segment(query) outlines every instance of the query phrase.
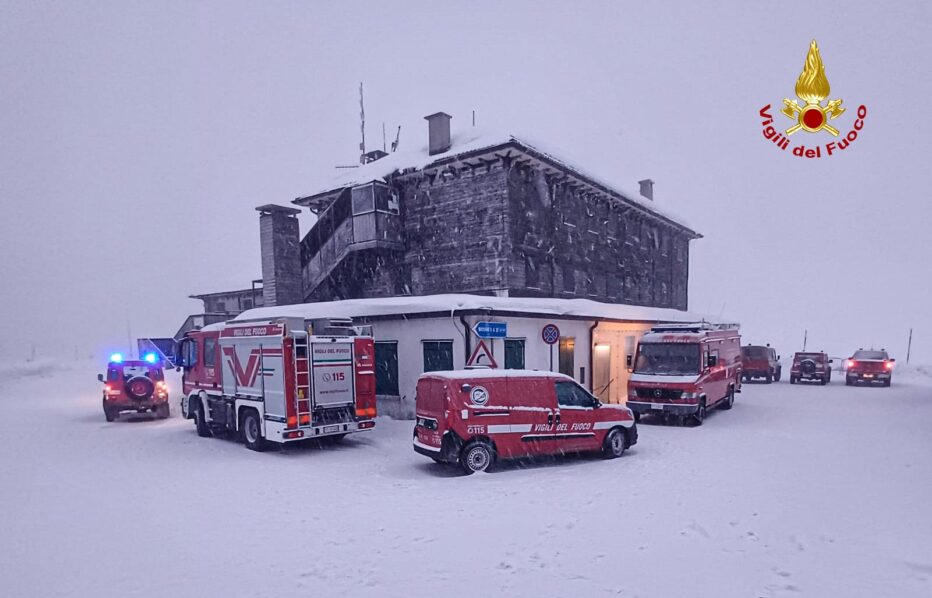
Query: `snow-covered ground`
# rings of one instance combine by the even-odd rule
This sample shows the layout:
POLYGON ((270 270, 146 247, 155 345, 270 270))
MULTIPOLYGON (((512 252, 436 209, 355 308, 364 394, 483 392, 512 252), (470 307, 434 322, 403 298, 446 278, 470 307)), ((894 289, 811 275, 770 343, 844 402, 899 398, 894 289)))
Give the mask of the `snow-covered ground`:
POLYGON ((541 464, 510 465, 494 473, 462 477, 411 451, 411 423, 381 419, 375 431, 349 438, 341 445, 256 454, 231 441, 198 438, 191 423, 180 419, 104 422, 94 368, 88 365, 42 377, 34 366, 0 369, 0 441, 0 576, 3 596, 510 596, 877 597, 932 596, 932 369, 900 368, 892 388, 848 388, 837 378, 830 387, 748 384, 731 412, 714 412, 700 429, 640 425, 640 443, 621 459, 567 458, 541 464))

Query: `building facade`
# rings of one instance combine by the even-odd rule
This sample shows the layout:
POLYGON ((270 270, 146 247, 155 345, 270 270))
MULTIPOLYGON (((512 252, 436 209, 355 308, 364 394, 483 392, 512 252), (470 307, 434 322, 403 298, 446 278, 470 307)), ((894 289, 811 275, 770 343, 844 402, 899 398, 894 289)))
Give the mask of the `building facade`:
POLYGON ((688 309, 689 242, 700 235, 652 205, 652 181, 642 181, 642 194, 624 194, 533 145, 514 137, 450 139, 450 116, 440 113, 429 116, 429 145, 421 152, 386 155, 345 173, 316 192, 293 201, 317 214, 317 221, 299 243, 299 253, 279 250, 297 243, 296 218, 290 208, 260 207, 262 214, 263 281, 266 289, 292 289, 282 301, 267 297, 266 305, 373 297, 459 293, 519 297, 585 298, 610 303, 688 309))

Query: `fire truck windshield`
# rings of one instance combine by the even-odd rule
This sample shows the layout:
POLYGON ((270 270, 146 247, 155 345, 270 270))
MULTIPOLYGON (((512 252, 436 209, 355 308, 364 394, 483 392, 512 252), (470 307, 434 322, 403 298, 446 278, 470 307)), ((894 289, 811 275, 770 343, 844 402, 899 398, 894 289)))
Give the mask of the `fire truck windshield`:
POLYGON ((634 373, 668 375, 686 375, 699 373, 700 349, 699 344, 657 343, 641 343, 639 347, 634 373))

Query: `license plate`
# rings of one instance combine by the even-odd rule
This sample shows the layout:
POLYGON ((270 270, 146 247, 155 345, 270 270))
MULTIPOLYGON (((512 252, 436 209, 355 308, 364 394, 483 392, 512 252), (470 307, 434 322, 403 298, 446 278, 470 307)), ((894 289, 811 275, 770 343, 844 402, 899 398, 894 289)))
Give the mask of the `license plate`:
POLYGON ((873 374, 864 374, 863 377, 866 378, 872 378, 874 377, 873 374))
POLYGON ((654 410, 661 410, 661 412, 664 408, 664 404, 652 403, 651 405, 651 409, 654 410))
POLYGON ((332 425, 330 426, 326 426, 323 428, 323 432, 326 433, 337 432, 341 428, 337 425, 332 425))

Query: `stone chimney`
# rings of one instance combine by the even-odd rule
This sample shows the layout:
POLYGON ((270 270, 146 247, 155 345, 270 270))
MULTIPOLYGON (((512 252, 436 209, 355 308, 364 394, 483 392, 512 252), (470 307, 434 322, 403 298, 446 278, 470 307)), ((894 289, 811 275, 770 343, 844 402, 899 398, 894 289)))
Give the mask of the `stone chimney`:
POLYGON ((649 200, 653 201, 653 189, 654 181, 650 179, 645 179, 640 181, 639 180, 640 190, 640 195, 649 200))
POLYGON ((255 208, 260 214, 260 239, 264 306, 288 305, 303 302, 303 296, 299 228, 298 209, 270 204, 255 208))
POLYGON ((450 121, 453 117, 443 112, 438 112, 425 117, 428 122, 429 132, 429 155, 433 155, 443 153, 450 149, 451 145, 450 121))

